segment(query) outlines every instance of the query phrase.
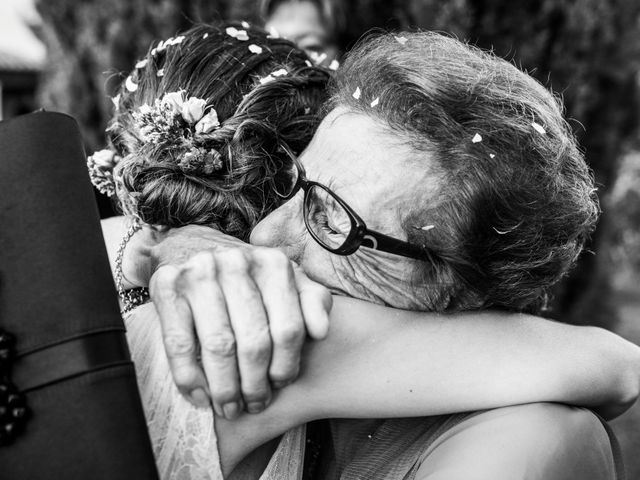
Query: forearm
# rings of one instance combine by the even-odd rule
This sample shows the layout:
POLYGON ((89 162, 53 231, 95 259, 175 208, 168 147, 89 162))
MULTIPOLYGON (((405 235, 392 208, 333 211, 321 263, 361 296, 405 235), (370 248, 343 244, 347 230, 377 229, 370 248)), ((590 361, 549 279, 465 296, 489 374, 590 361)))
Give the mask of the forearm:
POLYGON ((374 417, 432 415, 544 401, 566 403, 592 408, 608 418, 621 414, 636 400, 640 378, 640 348, 611 333, 592 327, 575 327, 524 315, 484 312, 450 315, 427 314, 393 310, 344 298, 337 298, 332 313, 332 324, 329 336, 325 341, 308 343, 301 378, 282 394, 296 393, 307 401, 310 418, 335 417, 374 417))

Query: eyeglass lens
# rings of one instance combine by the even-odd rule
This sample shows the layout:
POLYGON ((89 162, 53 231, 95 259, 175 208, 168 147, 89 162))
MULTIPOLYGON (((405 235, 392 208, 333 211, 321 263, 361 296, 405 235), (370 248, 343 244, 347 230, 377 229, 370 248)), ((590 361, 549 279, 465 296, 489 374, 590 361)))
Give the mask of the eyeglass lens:
POLYGON ((305 203, 305 220, 308 227, 320 242, 330 249, 334 250, 338 249, 344 245, 348 237, 352 227, 351 219, 347 212, 331 194, 320 186, 312 185, 307 192, 305 203))

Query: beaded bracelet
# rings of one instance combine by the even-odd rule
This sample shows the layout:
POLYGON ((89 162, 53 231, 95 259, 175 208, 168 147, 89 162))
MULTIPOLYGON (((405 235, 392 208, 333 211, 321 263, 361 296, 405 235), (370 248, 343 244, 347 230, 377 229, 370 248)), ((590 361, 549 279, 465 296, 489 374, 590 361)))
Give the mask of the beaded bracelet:
POLYGON ((147 288, 142 287, 125 290, 123 284, 124 277, 122 264, 125 247, 136 232, 142 228, 141 224, 136 220, 129 228, 125 234, 118 248, 115 261, 115 281, 117 290, 123 306, 121 313, 123 315, 129 312, 134 308, 146 302, 149 298, 149 292, 147 288))

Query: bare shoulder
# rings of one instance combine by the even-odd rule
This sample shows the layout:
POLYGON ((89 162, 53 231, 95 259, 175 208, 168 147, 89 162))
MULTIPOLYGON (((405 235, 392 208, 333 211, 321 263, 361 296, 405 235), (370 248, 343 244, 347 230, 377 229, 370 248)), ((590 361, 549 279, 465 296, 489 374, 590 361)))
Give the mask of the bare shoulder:
POLYGON ((616 478, 613 456, 608 435, 600 420, 591 412, 585 409, 550 403, 538 403, 490 410, 471 417, 444 434, 427 451, 415 478, 422 480, 508 480, 568 480, 578 478, 582 480, 604 480, 616 478))

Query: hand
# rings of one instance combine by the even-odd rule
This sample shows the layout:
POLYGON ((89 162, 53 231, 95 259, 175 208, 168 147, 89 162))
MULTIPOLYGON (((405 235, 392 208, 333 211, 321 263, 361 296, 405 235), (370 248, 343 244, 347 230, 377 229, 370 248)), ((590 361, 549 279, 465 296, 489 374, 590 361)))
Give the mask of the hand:
POLYGON ((232 420, 242 411, 244 403, 250 413, 257 413, 267 406, 271 397, 271 385, 278 388, 292 382, 298 374, 300 366, 300 353, 306 334, 315 339, 324 339, 328 330, 328 315, 332 302, 328 290, 311 280, 278 249, 251 246, 207 227, 190 226, 170 231, 151 253, 155 269, 150 282, 151 296, 159 314, 170 367, 178 388, 198 406, 208 405, 210 395, 216 414, 232 420), (202 368, 197 360, 199 339, 202 368))

